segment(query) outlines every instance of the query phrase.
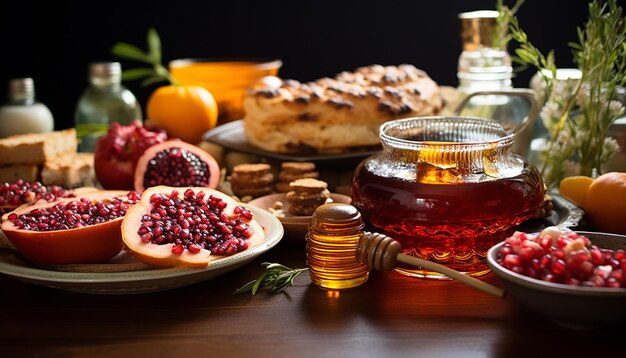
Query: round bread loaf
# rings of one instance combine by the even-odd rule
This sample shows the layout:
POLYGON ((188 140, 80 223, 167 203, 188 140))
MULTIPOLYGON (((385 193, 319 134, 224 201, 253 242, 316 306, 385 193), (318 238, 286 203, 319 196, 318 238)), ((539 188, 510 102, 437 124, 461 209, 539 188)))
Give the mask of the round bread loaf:
POLYGON ((282 81, 279 87, 268 87, 256 88, 244 98, 244 132, 250 144, 268 151, 282 153, 312 154, 317 153, 341 153, 354 150, 359 147, 375 146, 379 144, 379 128, 382 123, 394 119, 416 116, 436 115, 442 108, 443 104, 438 85, 424 72, 411 65, 389 66, 372 65, 358 69, 354 72, 342 72, 333 79, 325 78, 309 83, 302 83, 291 80, 282 81))

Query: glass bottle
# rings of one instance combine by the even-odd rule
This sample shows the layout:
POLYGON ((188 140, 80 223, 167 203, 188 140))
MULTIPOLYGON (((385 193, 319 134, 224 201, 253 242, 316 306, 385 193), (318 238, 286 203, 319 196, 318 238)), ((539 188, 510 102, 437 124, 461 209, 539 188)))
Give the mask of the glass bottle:
POLYGON ((8 93, 9 101, 0 108, 0 137, 4 137, 12 135, 30 133, 42 133, 51 132, 54 127, 54 122, 52 114, 46 105, 35 100, 35 93, 34 82, 32 78, 20 78, 11 80, 9 83, 8 93))
POLYGON ((315 212, 312 218, 307 235, 307 263, 311 280, 316 285, 325 289, 346 289, 356 287, 366 282, 369 276, 369 268, 364 264, 357 261, 355 253, 359 240, 363 233, 364 225, 360 214, 354 206, 338 203, 321 205, 315 212))
MULTIPOLYGON (((490 120, 468 117, 420 117, 389 121, 381 126, 380 137, 384 151, 363 161, 355 171, 351 189, 352 203, 362 214, 368 230, 382 233, 399 241, 405 254, 436 262, 473 276, 478 276, 489 272, 485 259, 488 249, 510 235, 515 226, 532 217, 542 205, 544 194, 543 182, 538 170, 510 152, 515 135, 506 133, 500 125, 490 120)), ((447 279, 439 273, 400 266, 395 270, 406 275, 428 278, 447 279)))
MULTIPOLYGON (((512 89, 512 63, 510 55, 505 48, 495 47, 494 41, 497 29, 496 22, 498 11, 482 10, 458 14, 461 21, 461 35, 463 50, 459 58, 457 76, 459 80, 458 90, 465 96, 482 92, 506 91, 512 89)), ((531 110, 532 105, 523 98, 505 95, 487 94, 473 96, 459 113, 460 115, 494 119, 498 121, 511 133, 517 128, 521 127, 531 110)), ((523 131, 517 134, 512 150, 523 156, 527 154, 532 134, 532 123, 528 123, 523 131)), ((534 122, 534 117, 528 119, 534 122)))
POLYGON ((512 64, 510 56, 506 50, 492 47, 496 28, 497 11, 480 10, 458 14, 461 21, 461 36, 463 44, 463 50, 459 58, 458 67, 459 90, 467 94, 479 91, 512 89, 512 64))
POLYGON ((80 142, 78 148, 82 152, 93 152, 98 138, 106 133, 111 123, 117 122, 126 126, 136 119, 141 120, 142 115, 140 105, 133 94, 121 84, 121 65, 117 62, 104 62, 89 64, 89 86, 84 92, 79 100, 75 113, 75 125, 80 142))

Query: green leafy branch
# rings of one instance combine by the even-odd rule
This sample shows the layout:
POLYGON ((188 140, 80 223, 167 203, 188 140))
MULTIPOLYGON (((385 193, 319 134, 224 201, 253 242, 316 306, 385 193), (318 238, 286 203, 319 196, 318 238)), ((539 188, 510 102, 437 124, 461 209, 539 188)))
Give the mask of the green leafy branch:
POLYGON ((578 35, 579 43, 570 43, 575 61, 583 71, 585 81, 588 85, 585 89, 588 100, 581 108, 583 113, 581 126, 589 132, 591 140, 583 142, 577 153, 581 160, 583 173, 591 173, 594 169, 600 174, 602 165, 607 156, 603 149, 603 139, 616 116, 605 104, 613 99, 616 88, 626 85, 626 18, 622 17, 622 8, 618 7, 615 0, 611 0, 601 4, 595 1, 589 4, 589 19, 583 28, 578 28, 578 35))
POLYGON ((532 66, 538 69, 546 84, 546 93, 550 93, 553 79, 556 78, 556 68, 554 55, 554 51, 550 51, 546 58, 541 51, 530 42, 527 35, 521 28, 518 20, 515 14, 519 8, 523 4, 523 0, 518 0, 513 9, 507 7, 502 5, 502 0, 498 0, 497 7, 499 14, 498 20, 503 23, 509 24, 510 34, 510 38, 514 39, 519 44, 519 48, 515 49, 515 56, 513 56, 513 60, 525 67, 532 66))
POLYGON ((278 263, 263 262, 261 265, 266 267, 266 271, 258 278, 248 283, 236 290, 233 294, 240 294, 250 292, 254 296, 258 290, 264 288, 273 293, 281 291, 285 288, 293 285, 296 277, 309 269, 305 268, 293 269, 278 263))
POLYGON ((512 39, 512 35, 509 32, 510 24, 509 26, 510 17, 514 16, 524 2, 524 0, 517 0, 513 8, 509 8, 503 4, 503 0, 497 0, 496 5, 496 10, 498 11, 498 15, 496 19, 496 26, 495 30, 493 34, 492 44, 492 48, 505 50, 509 41, 512 39))
POLYGON ((122 71, 122 80, 132 80, 143 79, 142 85, 146 86, 160 82, 165 81, 175 85, 178 84, 167 69, 162 64, 161 40, 156 30, 152 28, 148 30, 147 37, 148 50, 145 51, 133 45, 123 42, 117 43, 112 47, 112 52, 115 56, 126 59, 140 62, 153 66, 150 68, 135 68, 122 71))

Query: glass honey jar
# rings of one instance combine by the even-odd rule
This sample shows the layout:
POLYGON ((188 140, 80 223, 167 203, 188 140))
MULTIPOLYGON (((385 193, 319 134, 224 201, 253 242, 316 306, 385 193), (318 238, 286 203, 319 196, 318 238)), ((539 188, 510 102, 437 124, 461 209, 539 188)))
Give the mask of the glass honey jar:
MULTIPOLYGON (((352 204, 361 212, 369 230, 380 232, 399 241, 405 254, 433 261, 473 276, 478 276, 489 272, 485 259, 488 249, 512 233, 514 226, 532 217, 543 203, 544 188, 541 176, 537 169, 509 151, 516 135, 507 133, 498 122, 486 119, 467 117, 421 117, 390 121, 381 126, 380 135, 384 151, 359 163, 352 184, 352 204)), ((425 270, 399 266, 396 270, 404 274, 417 277, 447 279, 443 275, 425 270)))

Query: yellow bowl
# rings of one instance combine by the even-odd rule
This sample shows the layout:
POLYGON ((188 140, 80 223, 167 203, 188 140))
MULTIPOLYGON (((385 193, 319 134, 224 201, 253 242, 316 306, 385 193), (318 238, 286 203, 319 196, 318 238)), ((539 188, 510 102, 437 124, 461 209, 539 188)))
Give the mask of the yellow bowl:
POLYGON ((277 75, 282 64, 282 60, 236 59, 217 59, 192 58, 174 60, 169 63, 169 68, 172 75, 180 84, 199 86, 203 87, 210 91, 218 103, 219 115, 219 124, 242 118, 244 114, 242 104, 247 89, 264 77, 277 75))

